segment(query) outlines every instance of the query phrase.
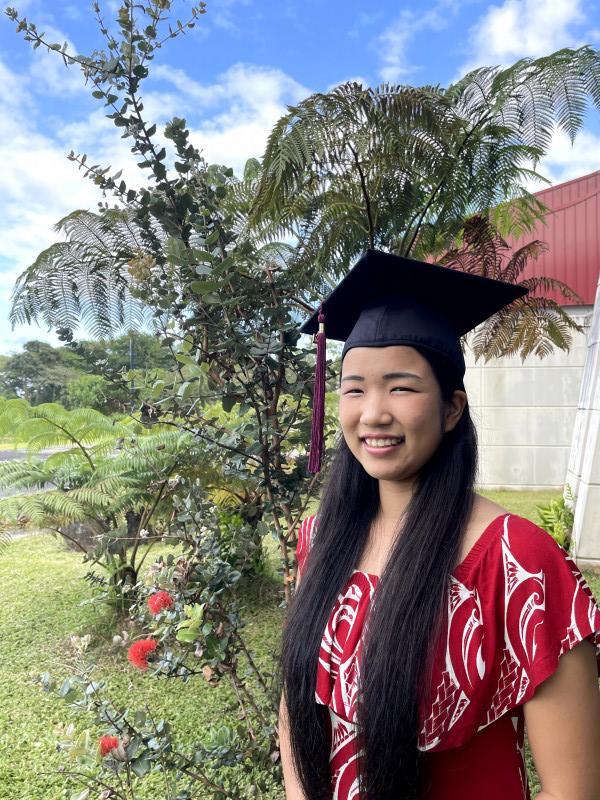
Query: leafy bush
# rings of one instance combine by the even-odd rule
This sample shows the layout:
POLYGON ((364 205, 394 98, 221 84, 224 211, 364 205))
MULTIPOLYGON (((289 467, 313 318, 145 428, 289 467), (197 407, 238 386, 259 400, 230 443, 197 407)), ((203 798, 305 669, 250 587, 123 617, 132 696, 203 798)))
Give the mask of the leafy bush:
POLYGON ((174 797, 190 799, 201 791, 202 797, 212 800, 239 800, 256 796, 256 788, 266 791, 281 781, 276 718, 280 692, 273 671, 261 669, 244 636, 237 585, 242 575, 221 556, 218 531, 223 520, 212 518, 219 513, 197 483, 175 499, 183 555, 162 557, 150 566, 139 585, 129 614, 136 632, 130 640, 127 655, 132 666, 162 679, 201 680, 216 688, 223 679, 230 683, 240 707, 239 724, 233 726, 220 721, 190 748, 181 748, 167 720, 154 720, 149 709, 136 709, 114 704, 103 681, 97 680, 94 660, 86 657, 86 637, 81 638, 76 673, 60 682, 46 671, 36 678, 44 689, 57 695, 94 723, 82 730, 68 725, 60 732, 59 747, 68 754, 69 764, 64 774, 89 790, 101 786, 108 797, 134 799, 144 777, 162 774, 174 797), (129 793, 120 794, 125 784, 129 793))
POLYGON ((550 533, 560 546, 570 552, 574 517, 573 505, 576 500, 572 493, 571 488, 567 483, 563 496, 557 500, 553 500, 545 506, 536 506, 536 510, 540 520, 540 526, 545 530, 550 533))

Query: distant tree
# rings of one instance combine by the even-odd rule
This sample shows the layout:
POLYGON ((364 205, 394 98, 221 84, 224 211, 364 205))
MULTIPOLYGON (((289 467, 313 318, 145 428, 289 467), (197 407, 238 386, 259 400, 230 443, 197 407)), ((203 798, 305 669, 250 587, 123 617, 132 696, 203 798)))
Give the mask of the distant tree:
POLYGON ((8 363, 10 359, 10 356, 2 355, 0 358, 0 397, 4 398, 8 398, 15 397, 16 394, 13 388, 7 385, 4 379, 4 372, 8 363))
POLYGON ((167 348, 162 347, 155 337, 146 333, 132 332, 115 339, 87 340, 58 347, 39 341, 26 342, 21 353, 0 357, 0 395, 7 397, 20 397, 35 405, 47 402, 59 402, 71 408, 88 407, 106 412, 127 411, 139 401, 136 388, 144 385, 147 374, 156 377, 159 372, 162 378, 168 368, 173 366, 173 356, 167 348))
POLYGON ((1 392, 7 396, 15 396, 23 398, 33 405, 49 402, 64 402, 66 398, 66 388, 68 383, 83 372, 83 361, 76 353, 64 348, 56 348, 47 343, 39 341, 30 341, 25 344, 22 352, 8 357, 0 368, 1 392))
POLYGON ((66 390, 68 408, 72 409, 79 408, 92 408, 96 410, 103 411, 110 405, 109 398, 110 385, 102 375, 82 374, 70 381, 66 390))
MULTIPOLYGON (((102 393, 105 399, 101 406, 87 401, 82 404, 107 412, 131 410, 134 405, 138 407, 144 398, 139 394, 142 387, 148 384, 148 377, 165 378, 167 371, 173 369, 173 355, 169 349, 162 346, 155 336, 141 332, 132 331, 115 339, 87 340, 69 343, 67 347, 71 349, 82 358, 86 372, 91 376, 101 376, 103 380, 102 393)), ((74 390, 77 394, 83 387, 100 386, 89 382, 78 383, 74 390)), ((69 398, 69 406, 74 407, 72 402, 69 398)), ((100 396, 95 400, 102 403, 100 396)))
POLYGON ((125 370, 134 369, 145 369, 163 368, 167 369, 172 366, 173 357, 169 350, 161 345, 160 341, 155 336, 142 332, 132 331, 113 339, 86 340, 75 342, 70 347, 85 361, 85 370, 95 374, 100 374, 109 379, 114 378, 125 370))

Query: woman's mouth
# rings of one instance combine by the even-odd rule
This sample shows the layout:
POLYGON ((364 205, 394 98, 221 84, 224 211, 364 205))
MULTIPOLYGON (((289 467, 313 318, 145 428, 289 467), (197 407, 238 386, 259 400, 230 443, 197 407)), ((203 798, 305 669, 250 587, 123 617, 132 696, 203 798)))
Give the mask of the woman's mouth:
POLYGON ((378 438, 370 437, 362 438, 362 443, 366 451, 371 454, 378 455, 384 455, 393 451, 404 442, 404 437, 400 438, 396 437, 384 437, 378 438))

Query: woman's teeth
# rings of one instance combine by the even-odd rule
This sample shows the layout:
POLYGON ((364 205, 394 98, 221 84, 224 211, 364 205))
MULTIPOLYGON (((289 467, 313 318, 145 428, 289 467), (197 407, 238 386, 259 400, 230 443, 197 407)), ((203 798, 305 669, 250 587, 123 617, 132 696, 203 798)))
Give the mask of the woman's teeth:
POLYGON ((368 446, 373 447, 386 447, 398 444, 402 442, 402 439, 376 439, 366 438, 364 441, 368 446))

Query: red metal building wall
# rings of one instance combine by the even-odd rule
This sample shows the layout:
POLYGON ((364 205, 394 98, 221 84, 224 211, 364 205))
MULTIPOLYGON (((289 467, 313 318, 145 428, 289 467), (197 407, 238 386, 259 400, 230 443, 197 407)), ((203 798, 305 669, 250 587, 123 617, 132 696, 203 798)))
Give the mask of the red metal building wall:
MULTIPOLYGON (((535 239, 546 242, 550 249, 537 259, 529 262, 520 278, 545 275, 559 279, 582 296, 584 304, 593 305, 600 272, 600 170, 587 175, 535 193, 549 210, 545 218, 545 223, 538 223, 534 231, 518 240, 509 242, 516 247, 535 239)), ((571 300, 565 299, 560 292, 544 293, 564 306, 576 304, 571 300)))

